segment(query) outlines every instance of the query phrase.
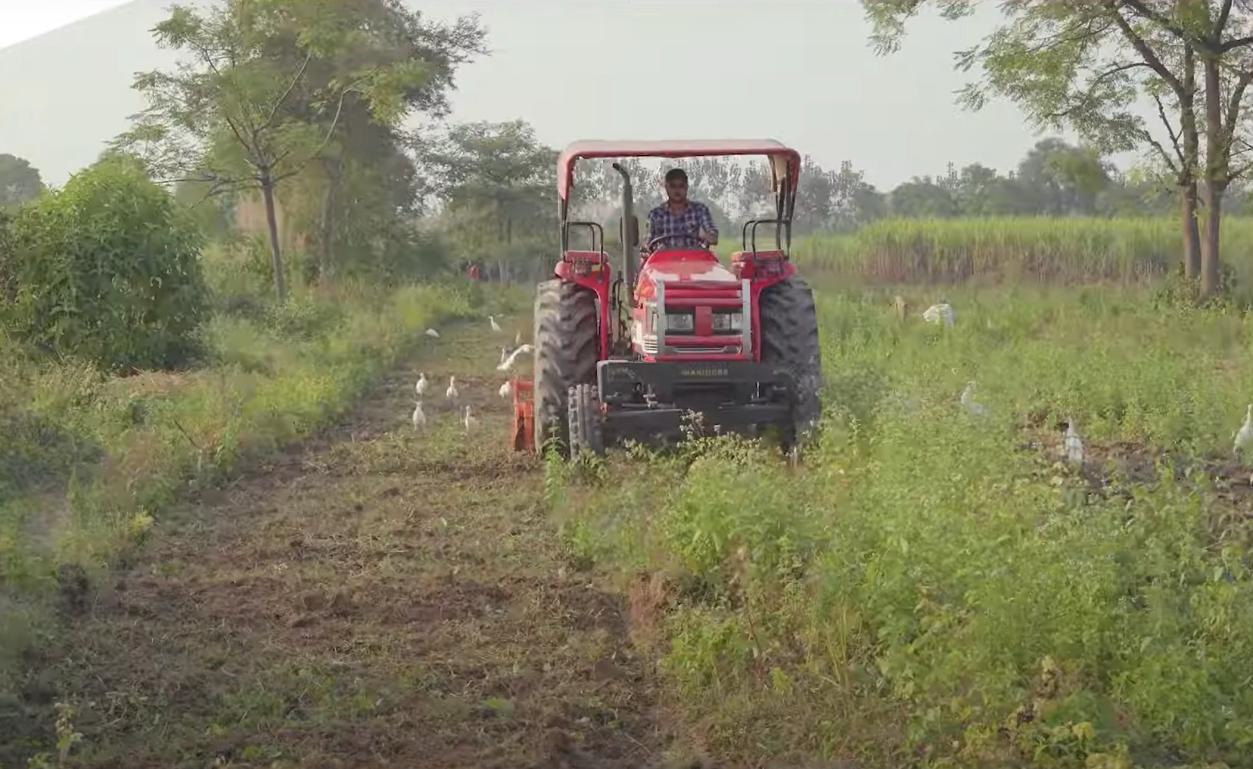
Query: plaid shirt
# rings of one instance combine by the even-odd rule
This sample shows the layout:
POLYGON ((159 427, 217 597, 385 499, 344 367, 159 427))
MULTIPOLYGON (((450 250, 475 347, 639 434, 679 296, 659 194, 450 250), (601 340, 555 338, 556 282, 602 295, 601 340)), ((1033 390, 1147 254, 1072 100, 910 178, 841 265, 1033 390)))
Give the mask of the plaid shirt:
POLYGON ((656 244, 654 249, 701 248, 705 246, 696 234, 703 228, 709 236, 716 237, 718 232, 708 208, 704 204, 689 200, 681 213, 677 214, 671 213, 667 202, 651 210, 649 214, 649 241, 663 235, 673 235, 686 236, 669 238, 656 244))

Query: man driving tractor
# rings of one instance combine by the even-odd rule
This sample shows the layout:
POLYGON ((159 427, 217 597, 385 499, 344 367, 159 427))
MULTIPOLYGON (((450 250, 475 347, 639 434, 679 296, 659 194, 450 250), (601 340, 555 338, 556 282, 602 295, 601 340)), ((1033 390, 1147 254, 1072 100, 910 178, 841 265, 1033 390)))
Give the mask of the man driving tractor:
POLYGON ((707 205, 688 199, 688 179, 685 171, 679 168, 673 168, 665 174, 664 183, 667 201, 649 212, 650 246, 653 251, 663 246, 667 248, 705 248, 718 243, 718 231, 707 205))

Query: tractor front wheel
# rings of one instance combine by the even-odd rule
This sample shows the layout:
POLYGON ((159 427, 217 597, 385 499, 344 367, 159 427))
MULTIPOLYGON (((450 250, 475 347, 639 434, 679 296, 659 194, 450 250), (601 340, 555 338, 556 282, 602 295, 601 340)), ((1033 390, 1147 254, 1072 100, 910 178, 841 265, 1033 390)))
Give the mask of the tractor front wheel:
POLYGON ((603 455, 605 449, 603 434, 603 416, 596 385, 580 384, 569 389, 568 424, 571 457, 576 457, 583 453, 603 455))
POLYGON ((784 440, 788 444, 802 441, 816 429, 820 414, 821 364, 816 309, 812 291, 802 277, 794 275, 762 291, 760 302, 762 362, 781 364, 791 373, 794 383, 793 402, 793 426, 784 440))
POLYGON ((598 358, 598 326, 595 293, 589 290, 557 278, 538 284, 534 318, 534 424, 536 449, 542 453, 555 444, 562 453, 569 453, 568 408, 570 389, 576 385, 590 385, 596 381, 596 365, 598 358))

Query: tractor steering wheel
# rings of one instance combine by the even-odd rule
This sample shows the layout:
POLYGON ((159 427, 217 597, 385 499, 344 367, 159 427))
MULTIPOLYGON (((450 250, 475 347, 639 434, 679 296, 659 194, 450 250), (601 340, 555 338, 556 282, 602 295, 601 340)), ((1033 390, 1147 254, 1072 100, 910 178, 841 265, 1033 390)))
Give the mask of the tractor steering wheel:
MULTIPOLYGON (((690 233, 667 233, 651 238, 646 245, 645 249, 647 253, 653 253, 656 249, 655 245, 670 240, 686 239, 689 240, 699 240, 698 234, 690 233)), ((703 247, 708 251, 708 244, 704 244, 703 247)))

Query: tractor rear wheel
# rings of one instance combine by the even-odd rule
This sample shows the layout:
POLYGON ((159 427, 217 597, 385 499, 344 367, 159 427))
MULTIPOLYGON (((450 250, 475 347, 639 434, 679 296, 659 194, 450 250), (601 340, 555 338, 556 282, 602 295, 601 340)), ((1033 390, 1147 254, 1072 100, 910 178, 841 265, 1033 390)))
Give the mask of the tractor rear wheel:
POLYGON ((538 284, 534 316, 534 424, 536 449, 544 453, 553 442, 563 454, 569 452, 568 415, 568 400, 570 388, 581 384, 593 384, 596 380, 596 365, 598 358, 598 328, 595 293, 589 290, 558 278, 538 284))
POLYGON ((802 277, 794 275, 762 291, 760 302, 761 342, 762 362, 783 365, 791 374, 794 381, 792 430, 785 437, 785 443, 791 444, 812 434, 820 418, 821 361, 815 304, 812 291, 802 277))
POLYGON ((604 444, 601 408, 596 385, 580 384, 569 388, 568 425, 571 457, 576 457, 583 453, 588 453, 599 456, 603 454, 605 449, 604 444))

